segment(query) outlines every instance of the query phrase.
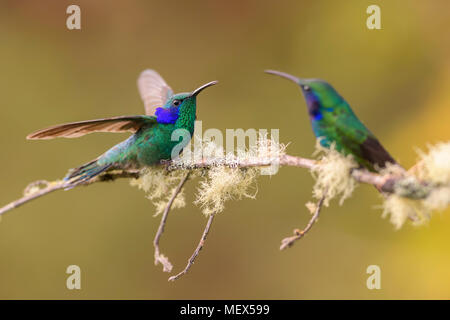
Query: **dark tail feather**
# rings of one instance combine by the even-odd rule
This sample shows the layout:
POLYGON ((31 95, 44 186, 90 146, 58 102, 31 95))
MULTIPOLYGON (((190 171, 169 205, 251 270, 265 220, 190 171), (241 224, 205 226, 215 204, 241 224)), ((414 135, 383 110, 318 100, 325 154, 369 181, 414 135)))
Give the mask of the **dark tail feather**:
POLYGON ((64 180, 68 182, 68 187, 67 185, 66 191, 80 184, 88 181, 110 168, 112 164, 99 165, 96 159, 92 161, 72 170, 64 179, 64 180))

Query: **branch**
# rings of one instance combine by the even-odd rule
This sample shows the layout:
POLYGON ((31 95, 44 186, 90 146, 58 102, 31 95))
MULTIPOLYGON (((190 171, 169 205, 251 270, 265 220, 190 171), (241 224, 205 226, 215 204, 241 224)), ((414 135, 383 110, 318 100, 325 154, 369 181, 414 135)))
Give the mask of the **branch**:
POLYGON ((279 250, 283 250, 287 248, 292 246, 295 242, 296 241, 300 239, 308 232, 309 232, 312 227, 316 221, 317 221, 326 196, 326 190, 325 190, 323 195, 316 205, 316 209, 314 213, 309 221, 307 225, 303 230, 295 229, 294 232, 294 236, 288 237, 283 239, 279 250))
MULTIPOLYGON (((352 177, 359 182, 373 185, 385 193, 398 193, 404 197, 416 199, 423 199, 427 197, 431 190, 431 186, 408 177, 390 176, 384 176, 370 172, 364 169, 354 169, 351 173, 352 177)), ((232 162, 204 160, 188 165, 182 164, 178 164, 172 161, 163 161, 162 163, 166 165, 167 170, 188 169, 205 169, 216 166, 226 166, 236 168, 261 167, 277 164, 281 166, 287 166, 311 169, 321 164, 314 160, 288 155, 283 155, 279 158, 248 161, 232 162)), ((38 191, 27 195, 0 208, 0 216, 8 211, 18 207, 32 200, 57 190, 66 188, 66 183, 63 181, 48 184, 49 186, 38 191)), ((89 185, 98 182, 112 181, 121 178, 138 178, 140 174, 140 170, 123 170, 121 171, 114 171, 99 176, 86 182, 82 183, 77 186, 89 185)))
POLYGON ((180 182, 169 201, 163 213, 160 224, 159 226, 153 242, 154 247, 154 251, 155 265, 161 263, 163 267, 163 272, 171 272, 173 267, 168 258, 161 254, 159 246, 159 241, 164 231, 164 227, 166 223, 169 212, 174 201, 177 196, 181 191, 191 172, 188 172, 180 182))
POLYGON ((194 263, 200 251, 203 247, 205 243, 207 236, 213 221, 215 215, 213 212, 209 217, 209 218, 203 233, 198 245, 194 252, 188 261, 187 265, 186 265, 185 269, 176 275, 169 278, 168 281, 174 281, 178 279, 182 276, 186 274, 194 263))
MULTIPOLYGON (((283 155, 279 157, 243 160, 211 159, 205 159, 192 163, 185 164, 178 160, 161 162, 161 167, 169 171, 174 170, 187 170, 186 174, 177 187, 168 202, 163 214, 153 242, 155 265, 161 262, 164 272, 170 272, 173 267, 169 260, 160 251, 159 242, 164 230, 170 210, 177 196, 181 191, 190 174, 191 169, 208 169, 219 166, 225 166, 231 168, 239 168, 262 167, 275 165, 305 168, 311 170, 321 166, 320 162, 310 159, 288 155, 283 155)), ((418 180, 412 175, 382 175, 358 168, 352 169, 349 173, 357 182, 374 185, 379 190, 386 194, 393 193, 400 196, 415 199, 425 199, 436 186, 418 180)), ((63 180, 52 182, 41 180, 28 184, 23 197, 0 208, 0 216, 5 213, 30 201, 57 190, 73 187, 69 182, 63 180), (46 187, 39 188, 42 184, 46 187)), ((113 181, 120 178, 139 178, 142 170, 115 170, 101 175, 75 186, 85 186, 95 183, 113 181)), ((317 220, 324 202, 325 194, 318 202, 314 213, 309 222, 303 230, 296 229, 293 236, 283 239, 280 250, 290 247, 298 240, 308 233, 317 220)), ((211 214, 206 225, 201 238, 194 252, 188 261, 184 270, 167 280, 175 281, 187 273, 194 263, 204 245, 215 215, 211 214)))
MULTIPOLYGON (((431 186, 424 182, 419 181, 410 177, 382 175, 363 169, 357 168, 350 172, 351 176, 358 182, 372 185, 381 191, 387 193, 396 193, 406 198, 419 199, 423 199, 427 197, 431 191, 431 186)), ((288 155, 283 155, 275 159, 269 159, 245 160, 237 162, 226 162, 225 160, 217 159, 210 160, 206 159, 190 164, 179 163, 171 161, 165 162, 167 170, 190 169, 206 169, 217 166, 225 166, 235 168, 264 167, 274 165, 305 168, 310 170, 321 165, 319 161, 301 157, 288 155)))

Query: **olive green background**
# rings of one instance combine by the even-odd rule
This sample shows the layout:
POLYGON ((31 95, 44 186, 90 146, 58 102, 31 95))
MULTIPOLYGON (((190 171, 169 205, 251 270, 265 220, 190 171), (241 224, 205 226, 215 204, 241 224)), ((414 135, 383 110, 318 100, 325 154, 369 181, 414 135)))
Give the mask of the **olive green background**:
MULTIPOLYGON (((288 153, 310 157, 315 144, 300 91, 292 83, 264 74, 262 69, 273 68, 304 77, 318 77, 330 81, 348 101, 358 115, 402 164, 408 168, 417 160, 416 148, 426 150, 426 144, 449 140, 450 71, 448 1, 198 1, 0 1, 0 67, 1 109, 0 206, 19 197, 26 184, 37 179, 59 179, 70 169, 92 159, 117 142, 126 138, 127 134, 96 134, 73 140, 26 141, 25 136, 36 129, 65 122, 144 112, 136 87, 136 77, 144 68, 153 68, 159 71, 176 92, 191 90, 208 81, 219 80, 220 84, 202 93, 198 101, 198 118, 203 120, 203 128, 279 128, 281 141, 289 144, 288 153), (66 27, 66 7, 73 3, 81 6, 82 30, 69 31, 66 27), (366 9, 371 3, 381 6, 382 30, 367 30, 366 9)), ((311 199, 312 178, 307 170, 283 167, 276 176, 259 178, 257 199, 226 203, 226 210, 217 217, 205 247, 189 274, 175 283, 167 282, 168 275, 154 265, 152 241, 160 218, 152 218, 154 209, 142 192, 123 181, 54 193, 6 214, 0 224, 0 299, 52 299, 232 299, 450 298, 450 212, 436 213, 429 224, 418 228, 408 225, 398 231, 380 213, 381 198, 374 188, 362 184, 342 207, 334 203, 323 212, 320 221, 307 236, 288 251, 279 252, 280 240, 308 222, 309 216, 304 204, 311 199), (82 272, 82 290, 66 290, 66 267, 72 264, 80 265, 82 272), (381 266, 381 290, 368 290, 366 268, 373 264, 381 266)), ((182 269, 197 243, 206 222, 198 207, 190 205, 171 214, 161 244, 163 253, 169 256, 177 271, 182 269)), ((188 201, 194 200, 195 180, 187 185, 188 201)))

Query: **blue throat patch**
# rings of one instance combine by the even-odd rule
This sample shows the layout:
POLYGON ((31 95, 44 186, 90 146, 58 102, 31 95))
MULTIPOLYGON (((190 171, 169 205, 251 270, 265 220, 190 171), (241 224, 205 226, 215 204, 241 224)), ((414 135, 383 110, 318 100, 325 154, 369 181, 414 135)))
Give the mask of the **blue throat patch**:
POLYGON ((324 106, 323 108, 319 98, 312 92, 306 95, 306 100, 308 107, 308 111, 314 121, 318 121, 322 120, 324 116, 323 113, 324 111, 329 112, 333 112, 334 108, 330 107, 326 108, 324 106))
POLYGON ((321 110, 315 110, 312 114, 313 118, 315 121, 319 121, 319 120, 323 119, 323 114, 319 111, 321 110))
MULTIPOLYGON (((323 120, 323 112, 322 114, 321 110, 318 109, 314 110, 314 111, 312 115, 313 115, 313 119, 317 121, 321 120, 322 118, 323 120)), ((332 108, 325 108, 325 111, 329 112, 333 112, 334 109, 332 108)))
POLYGON ((166 108, 158 107, 155 112, 155 114, 158 123, 167 124, 174 124, 177 120, 179 116, 179 108, 177 107, 166 108))

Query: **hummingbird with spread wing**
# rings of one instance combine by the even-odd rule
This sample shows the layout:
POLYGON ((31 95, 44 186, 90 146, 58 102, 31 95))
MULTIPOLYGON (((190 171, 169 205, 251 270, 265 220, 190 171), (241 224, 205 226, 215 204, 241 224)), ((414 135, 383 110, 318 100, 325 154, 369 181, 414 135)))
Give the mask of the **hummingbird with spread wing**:
POLYGON ((188 144, 193 133, 196 114, 197 95, 206 88, 215 85, 218 81, 213 81, 205 84, 191 92, 174 94, 170 87, 156 71, 147 69, 140 74, 137 83, 140 95, 145 107, 145 115, 122 116, 109 118, 68 123, 54 126, 31 133, 26 138, 32 140, 62 138, 76 138, 94 132, 129 132, 133 133, 129 138, 113 147, 97 158, 77 168, 71 170, 64 179, 69 189, 79 184, 84 183, 104 172, 117 169, 141 168, 158 164, 163 160, 168 160, 172 158, 172 151, 177 144, 181 149, 188 144), (179 128, 190 134, 187 139, 183 136, 177 135, 175 140, 172 135, 179 128))
POLYGON ((378 168, 384 168, 388 162, 396 165, 396 162, 381 144, 371 131, 362 123, 354 113, 350 106, 330 84, 323 80, 317 79, 302 79, 283 72, 271 70, 264 71, 270 74, 277 75, 292 81, 299 85, 305 99, 309 116, 313 131, 323 147, 330 148, 333 143, 336 149, 345 155, 350 154, 360 166, 364 167, 371 171, 375 171, 378 168))

